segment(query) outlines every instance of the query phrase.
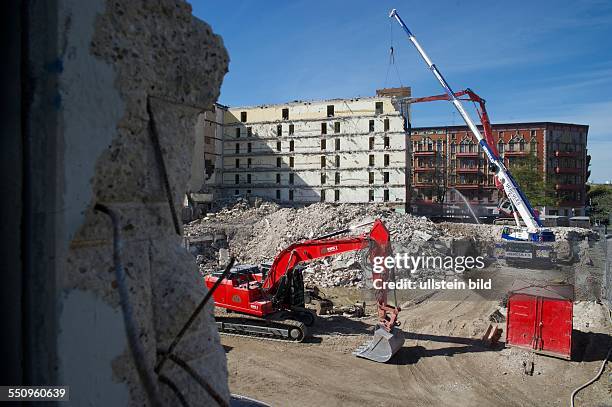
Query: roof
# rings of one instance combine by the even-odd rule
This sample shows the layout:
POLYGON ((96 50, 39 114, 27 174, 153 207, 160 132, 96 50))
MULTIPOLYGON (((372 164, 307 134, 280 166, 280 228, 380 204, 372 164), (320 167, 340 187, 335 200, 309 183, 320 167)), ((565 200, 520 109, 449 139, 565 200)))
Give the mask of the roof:
POLYGON ((396 98, 392 94, 395 89, 398 93, 405 92, 410 92, 411 87, 405 87, 401 88, 386 88, 377 90, 377 94, 382 91, 382 94, 378 94, 374 96, 360 96, 349 98, 316 99, 310 100, 294 100, 290 102, 254 105, 238 106, 223 106, 231 110, 246 109, 265 108, 279 106, 290 106, 301 105, 316 104, 328 102, 342 102, 349 101, 370 100, 389 99, 396 98))
MULTIPOLYGON (((491 123, 492 127, 515 127, 519 126, 524 127, 534 127, 557 126, 568 126, 585 127, 588 129, 589 125, 570 123, 555 122, 543 121, 538 122, 525 122, 503 123, 491 123)), ((410 129, 413 131, 426 130, 443 129, 447 129, 462 130, 467 129, 467 125, 442 125, 440 126, 435 126, 413 127, 410 129)), ((477 125, 477 127, 482 128, 482 125, 477 125)))
POLYGON ((574 297, 574 286, 570 284, 557 284, 544 281, 534 281, 516 280, 510 288, 510 295, 517 294, 521 294, 554 299, 569 300, 573 301, 574 297))

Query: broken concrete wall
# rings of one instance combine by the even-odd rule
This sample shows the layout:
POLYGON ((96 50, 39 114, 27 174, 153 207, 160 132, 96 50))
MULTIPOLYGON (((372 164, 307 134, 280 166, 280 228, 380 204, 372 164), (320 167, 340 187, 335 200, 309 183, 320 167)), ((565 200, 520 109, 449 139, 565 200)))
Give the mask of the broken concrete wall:
POLYGON ((195 141, 192 164, 191 167, 191 173, 188 187, 189 191, 197 192, 201 190, 204 184, 205 178, 205 158, 206 152, 205 139, 205 129, 207 125, 206 118, 207 114, 206 112, 199 115, 197 121, 195 131, 195 141))
MULTIPOLYGON (((182 247, 171 212, 179 213, 187 186, 194 141, 194 130, 198 115, 217 100, 223 75, 227 72, 228 57, 220 38, 212 33, 210 26, 194 18, 187 2, 170 0, 129 2, 61 0, 43 5, 55 25, 46 34, 57 35, 55 52, 46 51, 40 65, 44 71, 32 92, 48 109, 43 118, 55 124, 46 135, 55 140, 47 151, 38 148, 39 166, 52 168, 54 193, 40 212, 54 237, 53 241, 37 236, 39 246, 47 245, 48 257, 39 259, 49 271, 34 288, 42 290, 55 301, 50 308, 32 297, 33 320, 45 318, 56 321, 43 334, 57 333, 57 341, 47 341, 45 347, 51 353, 46 381, 71 386, 71 405, 143 405, 145 397, 127 347, 112 259, 112 232, 110 219, 92 209, 97 202, 119 213, 123 239, 123 258, 131 302, 150 369, 156 363, 158 351, 166 349, 206 292, 191 256, 182 247), (163 160, 158 160, 151 133, 155 131, 163 160), (166 194, 163 166, 171 193, 171 204, 166 194), (41 86, 54 82, 56 87, 41 86)), ((209 305, 174 352, 205 377, 222 397, 229 398, 225 360, 209 305)), ((182 370, 169 362, 164 371, 194 405, 209 405, 212 399, 182 370)), ((174 395, 162 386, 160 391, 167 404, 178 403, 174 395)), ((31 37, 32 45, 39 44, 41 33, 31 37)), ((39 184, 40 191, 51 187, 39 184)))
POLYGON ((222 105, 216 104, 211 111, 207 111, 199 116, 196 128, 196 146, 194 150, 189 188, 192 192, 191 197, 196 203, 203 204, 211 204, 220 197, 221 193, 220 187, 222 182, 223 154, 223 145, 222 140, 224 115, 226 114, 227 108, 222 105))

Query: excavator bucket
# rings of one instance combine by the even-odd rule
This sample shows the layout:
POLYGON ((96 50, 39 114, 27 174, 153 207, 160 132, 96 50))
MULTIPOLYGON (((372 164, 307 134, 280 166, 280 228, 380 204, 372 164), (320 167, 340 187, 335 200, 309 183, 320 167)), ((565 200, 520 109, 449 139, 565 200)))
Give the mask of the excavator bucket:
POLYGON ((394 354, 404 345, 404 338, 401 331, 394 329, 393 332, 388 332, 382 328, 379 327, 374 333, 373 338, 356 349, 353 353, 355 356, 371 360, 382 363, 389 361, 394 354))

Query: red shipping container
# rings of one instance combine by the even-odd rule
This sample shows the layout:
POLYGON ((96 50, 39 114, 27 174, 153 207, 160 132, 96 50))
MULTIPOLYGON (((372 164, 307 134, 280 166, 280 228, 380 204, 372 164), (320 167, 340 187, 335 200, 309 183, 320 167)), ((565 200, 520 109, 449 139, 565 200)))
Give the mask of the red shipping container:
POLYGON ((536 352, 566 359, 571 359, 574 287, 568 284, 555 284, 540 282, 528 282, 519 280, 514 283, 510 291, 507 308, 506 341, 507 345, 530 349, 536 352))

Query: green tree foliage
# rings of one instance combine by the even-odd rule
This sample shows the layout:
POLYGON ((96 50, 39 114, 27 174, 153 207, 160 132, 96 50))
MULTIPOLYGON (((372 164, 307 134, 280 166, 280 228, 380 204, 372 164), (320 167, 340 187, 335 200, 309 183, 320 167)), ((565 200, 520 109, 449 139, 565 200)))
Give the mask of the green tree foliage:
POLYGON ((516 159, 510 167, 511 174, 518 184, 520 188, 527 197, 533 206, 557 206, 559 201, 556 195, 554 183, 550 180, 545 182, 542 174, 539 169, 541 166, 537 157, 532 155, 525 157, 521 157, 520 159, 516 159))
POLYGON ((608 217, 612 210, 612 185, 591 185, 587 195, 588 199, 587 203, 590 203, 590 213, 591 219, 595 222, 608 223, 608 217))

